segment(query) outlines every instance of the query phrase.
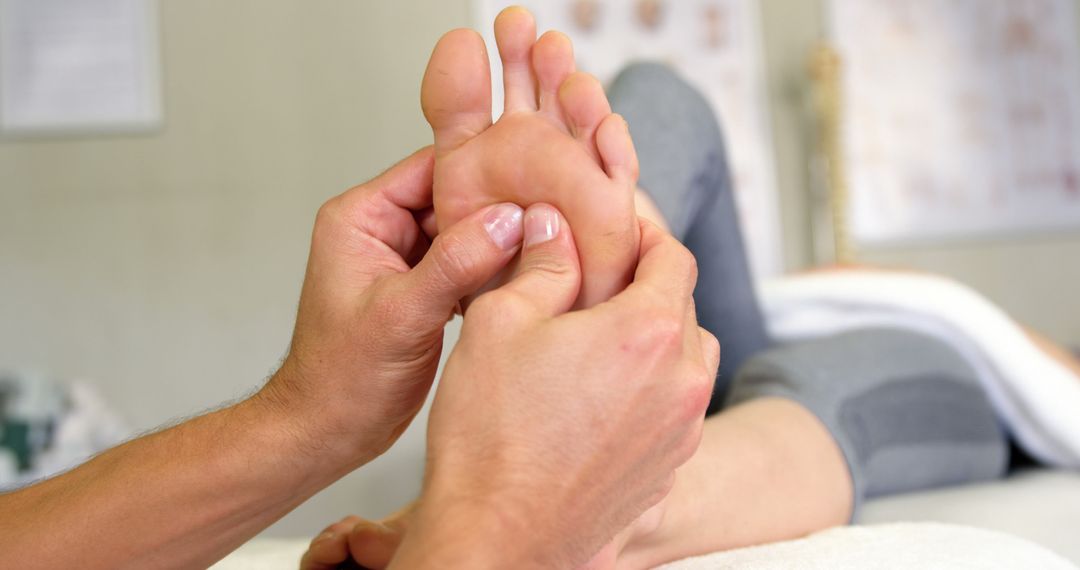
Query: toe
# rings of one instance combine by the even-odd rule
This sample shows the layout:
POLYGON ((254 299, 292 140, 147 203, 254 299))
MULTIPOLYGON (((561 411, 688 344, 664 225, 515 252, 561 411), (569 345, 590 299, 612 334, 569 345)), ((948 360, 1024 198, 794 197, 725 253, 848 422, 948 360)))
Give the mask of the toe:
POLYGON ((596 144, 606 172, 612 179, 629 184, 636 184, 638 177, 639 167, 637 157, 627 123, 619 114, 609 114, 600 124, 596 131, 596 144))
POLYGON ((433 52, 423 79, 421 98, 423 111, 434 132, 436 152, 440 153, 455 149, 491 125, 491 103, 490 70, 486 49, 482 37, 473 30, 459 29, 447 33, 440 39, 433 52))
POLYGON ((536 41, 536 25, 532 14, 523 8, 514 6, 504 9, 495 20, 495 36, 502 64, 505 95, 504 112, 511 112, 525 110, 535 110, 537 106, 537 88, 530 59, 533 45, 536 41))
POLYGON ((589 74, 579 72, 573 74, 565 80, 559 90, 558 95, 570 132, 596 156, 596 146, 594 137, 602 121, 611 114, 611 109, 600 82, 589 74))
POLYGON ((566 35, 559 32, 548 31, 536 43, 532 50, 532 60, 533 68, 539 84, 539 108, 541 112, 559 121, 563 120, 562 110, 557 93, 561 84, 573 73, 575 68, 572 42, 566 35))

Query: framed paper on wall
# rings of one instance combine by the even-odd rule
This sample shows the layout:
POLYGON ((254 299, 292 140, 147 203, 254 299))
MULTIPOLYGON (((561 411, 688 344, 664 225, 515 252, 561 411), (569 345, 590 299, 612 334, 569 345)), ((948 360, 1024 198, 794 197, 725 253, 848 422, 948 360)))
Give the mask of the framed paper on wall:
POLYGON ((145 131, 156 128, 162 123, 157 0, 0 0, 0 133, 19 135, 145 131))
POLYGON ((842 61, 844 163, 850 190, 850 229, 855 242, 872 246, 1080 228, 1080 53, 1075 0, 830 0, 830 35, 842 61))

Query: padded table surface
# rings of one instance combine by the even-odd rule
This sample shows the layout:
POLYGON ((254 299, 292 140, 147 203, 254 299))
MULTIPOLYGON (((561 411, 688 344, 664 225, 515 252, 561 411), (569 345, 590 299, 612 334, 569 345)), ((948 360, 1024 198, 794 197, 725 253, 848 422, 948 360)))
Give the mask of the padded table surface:
POLYGON ((869 501, 864 505, 860 523, 912 522, 927 521, 959 524, 1000 531, 1028 539, 1053 551, 1080 566, 1080 473, 1048 470, 1031 470, 1017 473, 1005 480, 891 497, 869 501))

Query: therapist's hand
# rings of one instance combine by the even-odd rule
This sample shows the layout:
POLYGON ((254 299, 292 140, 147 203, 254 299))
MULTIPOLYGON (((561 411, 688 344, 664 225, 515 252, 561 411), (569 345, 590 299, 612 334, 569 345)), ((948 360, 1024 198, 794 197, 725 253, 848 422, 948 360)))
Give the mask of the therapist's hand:
POLYGON ((606 542, 669 492, 674 470, 696 451, 719 360, 717 340, 697 326, 692 298, 697 273, 692 255, 676 240, 648 222, 642 222, 642 245, 634 282, 621 294, 588 310, 567 313, 577 297, 581 276, 572 237, 565 221, 549 206, 533 205, 525 216, 525 246, 519 271, 509 284, 483 295, 469 307, 460 340, 448 362, 431 411, 428 436, 428 467, 423 493, 392 567, 559 568, 585 564, 606 542), (559 230, 555 238, 544 241, 546 227, 559 230))
POLYGON ((425 148, 376 178, 328 201, 318 212, 291 348, 281 368, 253 400, 269 407, 296 436, 309 443, 312 453, 347 458, 348 467, 356 467, 383 452, 396 440, 423 404, 439 362, 444 327, 461 298, 476 291, 516 255, 522 238, 522 210, 516 205, 496 205, 475 213, 431 240, 434 224, 431 214, 432 152, 425 148))

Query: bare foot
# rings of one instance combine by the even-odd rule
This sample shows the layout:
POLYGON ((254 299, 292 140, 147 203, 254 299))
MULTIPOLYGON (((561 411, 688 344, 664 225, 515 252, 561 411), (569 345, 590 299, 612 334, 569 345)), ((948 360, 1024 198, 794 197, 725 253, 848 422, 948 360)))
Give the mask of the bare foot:
POLYGON ((559 32, 548 32, 536 41, 535 21, 527 10, 514 6, 501 12, 495 21, 495 34, 504 70, 505 110, 498 122, 491 124, 490 72, 484 42, 476 31, 461 29, 443 35, 432 55, 422 84, 422 109, 434 132, 436 156, 434 184, 434 209, 440 231, 482 207, 501 202, 514 202, 524 207, 539 202, 551 203, 563 213, 573 229, 582 262, 584 278, 577 305, 584 308, 606 300, 630 283, 640 238, 633 202, 639 163, 624 119, 612 113, 599 81, 575 70, 571 40, 559 32))

